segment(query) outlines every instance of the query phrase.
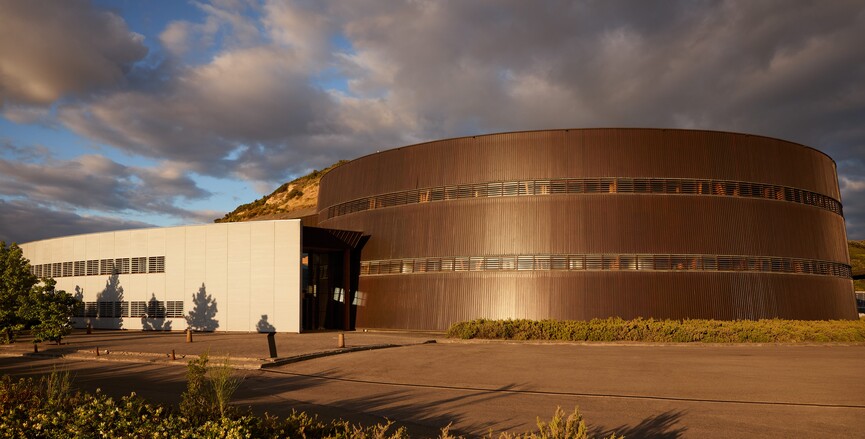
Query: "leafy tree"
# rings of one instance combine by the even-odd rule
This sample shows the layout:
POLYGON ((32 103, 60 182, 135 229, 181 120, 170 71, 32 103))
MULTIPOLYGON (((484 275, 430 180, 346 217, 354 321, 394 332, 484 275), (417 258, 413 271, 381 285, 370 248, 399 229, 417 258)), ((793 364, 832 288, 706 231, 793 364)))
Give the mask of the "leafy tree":
POLYGON ((28 297, 31 291, 38 282, 38 278, 30 273, 29 261, 25 258, 20 248, 14 243, 8 246, 4 241, 0 241, 0 341, 7 343, 14 342, 18 333, 24 326, 24 322, 18 310, 28 297))
POLYGON ((29 262, 23 255, 22 250, 15 244, 7 245, 0 240, 0 342, 12 343, 22 329, 30 327, 35 342, 52 340, 58 342, 71 331, 70 317, 77 302, 72 296, 63 291, 55 289, 56 282, 51 278, 41 280, 31 273, 29 262))
POLYGON ((36 285, 32 288, 28 298, 19 310, 20 317, 29 322, 34 343, 45 341, 54 341, 59 344, 64 336, 71 332, 71 323, 70 318, 77 303, 76 298, 62 290, 55 290, 56 281, 52 279, 44 279, 41 285, 36 285))

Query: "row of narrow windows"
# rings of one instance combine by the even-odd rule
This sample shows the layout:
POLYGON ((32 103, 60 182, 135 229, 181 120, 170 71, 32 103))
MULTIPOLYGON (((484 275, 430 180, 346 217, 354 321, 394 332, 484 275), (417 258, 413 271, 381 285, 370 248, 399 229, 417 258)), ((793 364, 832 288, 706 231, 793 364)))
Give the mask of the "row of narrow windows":
POLYGON ((796 188, 758 183, 721 180, 671 179, 655 178, 564 178, 562 179, 495 182, 417 189, 366 197, 328 207, 327 217, 332 218, 352 213, 381 208, 411 204, 471 198, 522 196, 537 196, 561 194, 599 194, 622 193, 698 195, 761 198, 792 202, 814 206, 842 215, 842 207, 839 201, 824 195, 796 188))
POLYGON ((852 274, 851 267, 845 264, 826 261, 773 257, 716 255, 586 254, 558 255, 532 255, 423 258, 362 261, 360 267, 360 276, 437 272, 482 271, 538 270, 606 271, 627 270, 684 271, 742 271, 808 274, 851 278, 852 274))
POLYGON ((160 301, 151 299, 150 301, 113 301, 79 302, 73 310, 73 316, 78 317, 111 318, 173 318, 184 317, 184 301, 160 301))
POLYGON ((126 274, 165 273, 165 256, 152 256, 150 257, 137 257, 95 260, 83 260, 31 265, 31 273, 40 278, 50 278, 82 276, 126 274))

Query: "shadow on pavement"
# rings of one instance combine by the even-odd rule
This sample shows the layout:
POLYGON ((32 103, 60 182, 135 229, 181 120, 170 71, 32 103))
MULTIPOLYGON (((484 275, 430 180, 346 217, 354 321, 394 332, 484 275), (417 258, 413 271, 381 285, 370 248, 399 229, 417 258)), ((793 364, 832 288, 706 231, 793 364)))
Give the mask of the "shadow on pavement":
MULTIPOLYGON (((438 435, 440 429, 451 424, 460 424, 460 429, 451 429, 451 434, 472 436, 478 432, 486 432, 495 424, 491 422, 479 422, 468 419, 465 415, 453 409, 465 405, 482 403, 507 396, 507 394, 499 391, 517 388, 517 384, 510 384, 498 388, 494 391, 460 395, 448 398, 439 398, 420 403, 415 402, 408 404, 403 401, 414 399, 417 402, 417 395, 407 391, 398 391, 381 393, 367 397, 348 399, 337 404, 350 411, 367 413, 389 419, 396 419, 400 421, 397 425, 406 426, 411 437, 428 437, 432 435, 438 435)), ((517 427, 515 425, 495 426, 502 431, 508 431, 517 427)))
MULTIPOLYGON (((473 437, 476 433, 485 433, 495 426, 496 432, 513 430, 520 425, 515 423, 504 425, 494 422, 480 422, 467 418, 465 414, 471 411, 471 407, 509 396, 508 391, 524 386, 514 383, 488 390, 467 392, 445 398, 428 395, 420 396, 412 390, 379 391, 359 397, 342 399, 321 405, 303 401, 301 395, 295 396, 302 399, 295 400, 289 392, 296 390, 306 390, 318 386, 322 392, 328 392, 328 385, 353 381, 351 375, 340 369, 329 369, 318 372, 314 376, 300 374, 258 375, 250 379, 259 382, 238 390, 238 405, 252 405, 254 411, 259 411, 261 407, 266 407, 268 413, 285 416, 293 409, 304 410, 328 420, 339 418, 355 423, 371 424, 397 420, 393 427, 405 427, 411 437, 438 437, 442 428, 454 423, 461 426, 450 430, 451 434, 473 437), (267 404, 260 395, 272 395, 282 401, 276 404, 267 404), (465 413, 453 408, 467 406, 465 413)), ((379 388, 382 383, 370 383, 358 381, 353 386, 371 385, 379 388)))
POLYGON ((93 392, 98 388, 104 393, 116 398, 127 395, 132 391, 152 402, 167 404, 177 404, 186 385, 185 368, 167 368, 135 363, 66 361, 48 358, 44 359, 36 358, 13 357, 11 358, 0 358, 0 367, 5 375, 16 377, 30 377, 37 378, 56 371, 69 372, 72 378, 73 387, 84 391, 93 392))
POLYGON ((687 430, 686 426, 675 426, 686 412, 672 410, 653 416, 648 417, 635 426, 623 425, 610 429, 605 430, 600 427, 594 427, 590 428, 590 436, 597 437, 606 437, 614 433, 619 436, 623 436, 629 439, 643 438, 644 439, 674 439, 682 437, 687 430))

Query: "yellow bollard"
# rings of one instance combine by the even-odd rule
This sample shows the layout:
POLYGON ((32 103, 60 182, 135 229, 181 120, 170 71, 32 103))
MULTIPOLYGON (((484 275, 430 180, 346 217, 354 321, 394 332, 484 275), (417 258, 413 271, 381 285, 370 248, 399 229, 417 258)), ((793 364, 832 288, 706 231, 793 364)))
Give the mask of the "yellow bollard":
POLYGON ((345 348, 345 344, 344 333, 339 333, 338 336, 338 348, 345 348))
POLYGON ((186 333, 186 342, 188 343, 192 343, 193 341, 192 336, 192 332, 191 328, 187 328, 186 333))

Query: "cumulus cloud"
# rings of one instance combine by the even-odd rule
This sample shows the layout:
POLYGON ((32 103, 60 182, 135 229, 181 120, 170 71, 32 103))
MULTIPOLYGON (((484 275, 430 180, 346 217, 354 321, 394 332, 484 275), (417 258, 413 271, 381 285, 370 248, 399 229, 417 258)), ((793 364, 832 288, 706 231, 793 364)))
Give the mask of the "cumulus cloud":
POLYGON ((9 102, 29 104, 48 104, 69 93, 81 93, 122 84, 130 66, 148 53, 142 42, 142 36, 129 31, 125 22, 119 15, 93 7, 89 0, 71 0, 59 2, 36 0, 27 1, 1 0, 0 5, 0 94, 0 105, 9 102))
MULTIPOLYGON (((269 169, 274 161, 286 164, 291 161, 297 163, 302 149, 293 151, 284 146, 302 144, 309 138, 328 131, 333 104, 325 92, 311 86, 306 75, 290 55, 270 47, 255 47, 221 54, 207 64, 186 69, 179 74, 171 89, 160 93, 133 91, 113 94, 92 102, 65 106, 59 110, 60 120, 69 128, 85 136, 143 155, 183 163, 195 172, 220 176, 233 172, 240 178, 270 180, 274 176, 269 169), (268 151, 272 157, 259 159, 255 151, 262 148, 268 151), (228 159, 232 153, 240 153, 240 159, 228 159)), ((275 175, 286 176, 285 170, 277 170, 275 175)))
MULTIPOLYGON (((82 209, 111 213, 135 212, 152 214, 157 213, 189 220, 200 221, 212 218, 213 212, 197 212, 177 207, 175 203, 181 200, 195 200, 209 197, 211 193, 199 187, 184 171, 170 165, 154 168, 129 167, 99 155, 86 155, 68 160, 57 160, 49 154, 28 155, 15 147, 7 146, 6 150, 18 155, 17 159, 0 159, 0 195, 8 199, 25 199, 41 205, 61 206, 67 210, 82 209)), ((1 222, 0 229, 6 226, 1 222)))
POLYGON ((173 59, 169 79, 160 77, 147 84, 59 106, 56 117, 67 127, 83 136, 141 155, 169 161, 199 174, 234 177, 273 185, 289 176, 329 165, 338 160, 381 147, 383 141, 392 146, 413 137, 401 123, 411 123, 410 117, 392 117, 398 113, 374 114, 366 108, 375 106, 315 85, 314 78, 323 71, 334 68, 332 63, 341 54, 333 52, 330 41, 337 24, 330 19, 326 4, 306 3, 265 2, 260 9, 261 30, 251 24, 248 4, 200 4, 205 20, 196 23, 177 21, 170 23, 159 38, 173 59), (201 63, 183 63, 178 60, 194 47, 208 47, 220 31, 223 46, 213 57, 201 63), (380 121, 389 120, 386 134, 380 121))
MULTIPOLYGON (((386 106, 408 112, 434 137, 464 131, 467 120, 477 121, 469 129, 502 130, 572 126, 678 126, 685 124, 707 128, 749 131, 802 141, 818 139, 812 120, 831 123, 827 110, 835 116, 861 107, 862 98, 850 99, 863 77, 862 67, 865 57, 856 42, 865 38, 863 6, 852 2, 801 2, 793 9, 780 3, 696 2, 668 2, 661 5, 612 2, 562 4, 513 2, 403 3, 398 6, 369 1, 344 3, 335 6, 356 52, 346 60, 355 62, 353 91, 360 95, 385 89, 386 106)), ((841 123, 851 124, 850 115, 841 123)))
POLYGON ((9 243, 15 242, 20 243, 62 236, 116 230, 153 227, 150 224, 111 217, 99 216, 83 216, 75 213, 20 200, 7 201, 0 198, 0 240, 9 243))

